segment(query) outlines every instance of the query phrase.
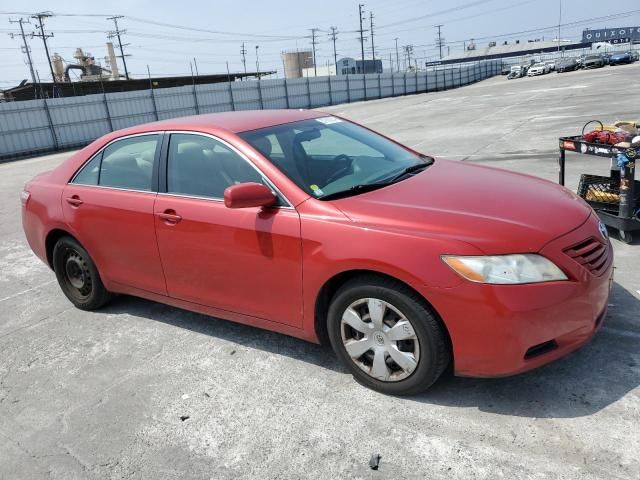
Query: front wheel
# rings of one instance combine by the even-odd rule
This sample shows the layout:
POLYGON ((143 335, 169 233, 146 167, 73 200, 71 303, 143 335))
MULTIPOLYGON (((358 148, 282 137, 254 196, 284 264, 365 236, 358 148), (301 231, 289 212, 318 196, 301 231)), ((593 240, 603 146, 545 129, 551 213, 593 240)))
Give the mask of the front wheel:
POLYGON ((426 390, 438 379, 451 361, 451 355, 448 338, 441 323, 429 309, 421 297, 404 285, 389 279, 372 276, 357 278, 345 284, 335 295, 330 306, 328 316, 328 332, 333 349, 358 382, 382 393, 396 395, 411 395, 426 390))
POLYGON ((71 237, 62 237, 56 244, 53 251, 53 266, 59 284, 66 297, 78 308, 85 310, 94 310, 104 306, 113 296, 107 291, 102 282, 95 264, 85 249, 71 237))

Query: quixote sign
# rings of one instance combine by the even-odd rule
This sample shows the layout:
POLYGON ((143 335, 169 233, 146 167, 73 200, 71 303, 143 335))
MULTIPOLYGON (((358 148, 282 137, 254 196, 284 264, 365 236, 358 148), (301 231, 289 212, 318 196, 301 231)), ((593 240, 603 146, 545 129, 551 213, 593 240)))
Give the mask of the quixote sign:
POLYGON ((621 28, 613 28, 593 30, 584 30, 582 41, 584 43, 602 42, 617 43, 624 43, 636 41, 640 41, 640 27, 625 27, 621 28))

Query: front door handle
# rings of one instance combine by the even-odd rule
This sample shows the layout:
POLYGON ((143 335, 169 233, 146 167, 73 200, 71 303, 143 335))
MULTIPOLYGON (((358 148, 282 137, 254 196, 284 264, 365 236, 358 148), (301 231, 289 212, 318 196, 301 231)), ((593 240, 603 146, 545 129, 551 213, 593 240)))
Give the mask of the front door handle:
POLYGON ((74 207, 78 207, 83 204, 83 202, 79 197, 78 195, 74 195, 70 197, 68 197, 65 199, 67 202, 68 203, 74 207))
POLYGON ((180 222, 182 218, 180 215, 176 214, 177 213, 173 210, 168 209, 161 213, 158 213, 157 216, 161 219, 167 224, 170 225, 174 225, 180 222))

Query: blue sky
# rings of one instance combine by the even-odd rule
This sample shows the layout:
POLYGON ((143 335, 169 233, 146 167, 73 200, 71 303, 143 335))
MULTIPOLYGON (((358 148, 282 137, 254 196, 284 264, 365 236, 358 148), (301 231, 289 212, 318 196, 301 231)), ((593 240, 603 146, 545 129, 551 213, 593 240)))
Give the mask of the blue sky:
MULTIPOLYGON (((218 73, 226 71, 226 60, 232 71, 242 71, 240 44, 245 40, 248 70, 255 70, 255 46, 259 45, 260 69, 277 69, 282 76, 281 50, 310 47, 310 28, 318 28, 317 61, 324 65, 334 57, 328 35, 329 27, 336 26, 339 32, 337 44, 338 56, 359 56, 358 27, 358 3, 363 3, 368 26, 370 11, 374 14, 376 55, 388 65, 390 52, 395 57, 394 38, 398 37, 399 46, 414 44, 414 57, 431 59, 436 57, 434 24, 443 24, 442 31, 449 48, 454 51, 463 49, 463 42, 474 37, 479 45, 485 45, 492 39, 499 41, 536 38, 555 39, 560 0, 360 0, 319 0, 314 2, 282 0, 246 1, 199 1, 131 0, 127 2, 104 0, 91 10, 87 1, 69 0, 58 2, 33 0, 22 2, 5 2, 0 9, 0 88, 6 88, 29 76, 24 56, 20 50, 21 40, 10 38, 9 33, 18 29, 8 21, 33 12, 51 10, 57 14, 72 14, 81 16, 57 16, 47 20, 45 28, 56 35, 50 41, 50 50, 71 61, 76 47, 82 47, 100 60, 106 55, 106 32, 113 28, 113 23, 98 15, 124 15, 119 24, 128 32, 123 38, 130 44, 125 50, 132 55, 127 61, 132 76, 145 76, 147 64, 154 75, 188 74, 190 61, 196 56, 200 73, 218 73), (520 34, 516 33, 543 28, 548 30, 520 34), (177 28, 157 23, 189 28, 177 28)), ((563 0, 563 23, 574 22, 640 9, 639 0, 619 0, 605 4, 600 0, 563 0)), ((622 27, 640 25, 640 14, 635 14, 607 21, 594 21, 563 28, 562 38, 579 39, 584 28, 622 27)), ((49 77, 42 41, 36 38, 29 40, 36 68, 43 79, 49 77)), ((371 42, 366 41, 366 55, 369 59, 371 42)), ((33 25, 26 25, 28 33, 33 31, 33 25)))

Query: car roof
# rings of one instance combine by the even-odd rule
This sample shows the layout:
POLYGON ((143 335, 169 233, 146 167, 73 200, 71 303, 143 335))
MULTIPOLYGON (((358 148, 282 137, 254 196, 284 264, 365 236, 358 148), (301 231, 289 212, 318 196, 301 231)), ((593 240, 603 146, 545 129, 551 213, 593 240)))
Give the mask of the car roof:
POLYGON ((330 114, 317 111, 298 109, 278 109, 276 110, 250 110, 223 112, 176 118, 159 121, 136 126, 120 132, 128 134, 135 132, 139 133, 155 130, 222 130, 235 133, 243 132, 304 120, 327 116, 330 114))

